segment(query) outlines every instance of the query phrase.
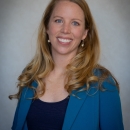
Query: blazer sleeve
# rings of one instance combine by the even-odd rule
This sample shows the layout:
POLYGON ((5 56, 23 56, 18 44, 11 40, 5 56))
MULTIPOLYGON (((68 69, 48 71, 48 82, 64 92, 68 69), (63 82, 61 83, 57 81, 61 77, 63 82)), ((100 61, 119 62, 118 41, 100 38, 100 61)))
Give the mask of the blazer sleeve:
POLYGON ((121 103, 120 101, 119 92, 115 84, 115 82, 113 78, 111 77, 113 76, 109 76, 109 78, 103 82, 102 87, 106 89, 106 91, 100 91, 99 98, 100 108, 99 110, 100 114, 99 118, 100 124, 100 129, 103 130, 124 130, 123 122, 122 117, 121 103))
MULTIPOLYGON (((15 130, 17 124, 18 114, 20 104, 21 100, 21 95, 18 101, 18 104, 17 104, 14 116, 13 123, 12 127, 10 128, 13 130, 15 130)), ((23 90, 21 94, 22 95, 23 94, 23 90)))
POLYGON ((27 87, 24 87, 22 90, 20 97, 18 100, 18 104, 17 104, 14 116, 13 123, 12 127, 11 128, 12 130, 16 130, 16 128, 18 124, 18 116, 21 111, 20 110, 21 101, 22 101, 26 91, 27 91, 27 87))

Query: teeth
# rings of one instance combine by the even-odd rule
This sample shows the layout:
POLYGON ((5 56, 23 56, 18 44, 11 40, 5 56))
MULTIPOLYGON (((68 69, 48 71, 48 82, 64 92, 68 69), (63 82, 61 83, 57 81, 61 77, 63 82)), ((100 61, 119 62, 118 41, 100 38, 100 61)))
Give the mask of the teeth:
POLYGON ((62 42, 68 43, 72 41, 73 40, 65 39, 58 38, 59 41, 62 42))

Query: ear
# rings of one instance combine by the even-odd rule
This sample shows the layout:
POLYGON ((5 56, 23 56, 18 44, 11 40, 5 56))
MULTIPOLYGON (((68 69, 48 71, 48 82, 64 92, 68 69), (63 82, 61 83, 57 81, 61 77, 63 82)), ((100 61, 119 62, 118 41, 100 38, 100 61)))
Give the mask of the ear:
POLYGON ((87 36, 89 30, 87 29, 85 29, 83 33, 82 40, 84 40, 87 36))
POLYGON ((46 28, 45 26, 45 31, 48 35, 49 33, 49 26, 48 24, 46 28))
POLYGON ((49 31, 48 28, 44 31, 48 34, 49 31))

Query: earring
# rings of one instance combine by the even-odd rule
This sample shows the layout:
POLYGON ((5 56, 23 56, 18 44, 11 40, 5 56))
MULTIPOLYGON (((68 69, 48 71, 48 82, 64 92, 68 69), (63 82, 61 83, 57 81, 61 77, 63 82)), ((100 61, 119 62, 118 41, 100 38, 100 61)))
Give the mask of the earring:
POLYGON ((84 40, 82 40, 81 47, 84 47, 84 40))
POLYGON ((48 40, 48 43, 50 43, 50 40, 48 40))

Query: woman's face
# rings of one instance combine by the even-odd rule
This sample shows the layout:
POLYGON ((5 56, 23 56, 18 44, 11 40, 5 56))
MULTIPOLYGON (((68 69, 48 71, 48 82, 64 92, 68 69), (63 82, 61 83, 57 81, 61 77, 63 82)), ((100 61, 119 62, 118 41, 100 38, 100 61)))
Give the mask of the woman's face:
POLYGON ((47 33, 49 37, 49 39, 51 43, 52 55, 58 55, 56 54, 65 55, 72 55, 72 56, 76 55, 76 53, 78 49, 79 43, 80 45, 81 40, 85 39, 85 38, 87 35, 87 30, 85 30, 85 21, 84 14, 81 8, 76 4, 72 2, 68 1, 61 1, 59 2, 58 2, 54 9, 50 18, 50 20, 48 26, 47 33))

